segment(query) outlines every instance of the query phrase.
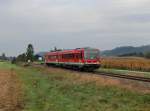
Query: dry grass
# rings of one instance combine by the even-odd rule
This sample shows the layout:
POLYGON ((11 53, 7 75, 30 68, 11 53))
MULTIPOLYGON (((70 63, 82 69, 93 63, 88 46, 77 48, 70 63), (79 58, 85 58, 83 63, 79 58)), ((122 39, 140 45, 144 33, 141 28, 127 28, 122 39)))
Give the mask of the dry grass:
POLYGON ((23 95, 22 97, 21 84, 19 83, 21 83, 17 78, 16 74, 15 74, 11 71, 4 71, 0 70, 0 111, 20 111, 20 110, 22 106, 22 99, 23 95))
POLYGON ((107 68, 115 68, 122 69, 133 70, 146 71, 150 71, 150 60, 148 59, 140 58, 130 57, 124 58, 114 57, 110 57, 108 58, 102 58, 102 67, 107 68))
POLYGON ((44 70, 44 74, 50 73, 51 75, 55 75, 56 73, 60 76, 53 78, 56 80, 62 81, 63 79, 67 79, 71 80, 74 84, 85 84, 96 83, 96 85, 101 86, 110 86, 114 87, 113 86, 125 89, 132 91, 143 93, 150 93, 150 85, 148 84, 139 82, 131 81, 123 79, 119 78, 121 79, 115 78, 102 76, 96 75, 91 75, 91 73, 83 72, 79 72, 68 70, 58 68, 48 67, 46 68, 42 66, 39 66, 35 68, 38 69, 38 70, 43 72, 44 70))

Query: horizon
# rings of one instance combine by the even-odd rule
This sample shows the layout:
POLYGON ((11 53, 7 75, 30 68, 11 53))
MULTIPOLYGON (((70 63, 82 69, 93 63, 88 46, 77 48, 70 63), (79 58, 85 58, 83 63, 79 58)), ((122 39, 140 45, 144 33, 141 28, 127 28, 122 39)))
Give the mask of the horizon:
MULTIPOLYGON (((100 51, 102 52, 109 51, 113 50, 117 48, 128 47, 134 47, 134 48, 146 46, 150 46, 150 44, 147 44, 147 45, 133 46, 129 45, 131 46, 125 45, 127 46, 118 46, 111 49, 101 50, 100 51)), ((7 55, 7 53, 3 52, 2 52, 0 56, 4 53, 7 57, 16 57, 21 54, 26 53, 26 48, 27 48, 26 46, 24 53, 22 50, 22 52, 15 55, 7 55)), ((54 47, 52 48, 51 49, 46 51, 47 50, 39 51, 35 51, 34 54, 36 54, 46 52, 51 52, 49 51, 54 49, 54 47)), ((67 50, 71 50, 70 49, 60 48, 57 49, 67 50)), ((97 48, 95 47, 90 47, 93 48, 97 48)), ((77 48, 73 48, 71 49, 76 49, 77 48)), ((83 48, 85 47, 81 47, 79 48, 83 48)), ((98 47, 97 49, 99 49, 98 47)))
POLYGON ((35 52, 48 51, 55 47, 67 49, 73 49, 79 47, 85 47, 87 46, 97 48, 103 50, 109 50, 113 49, 117 47, 126 46, 136 46, 134 47, 150 44, 150 31, 149 33, 150 25, 150 13, 149 0, 120 0, 116 1, 110 0, 105 1, 101 0, 75 0, 38 0, 5 0, 0 2, 0 39, 0 53, 5 53, 9 56, 15 56, 20 54, 26 51, 26 48, 29 43, 34 44, 35 52))

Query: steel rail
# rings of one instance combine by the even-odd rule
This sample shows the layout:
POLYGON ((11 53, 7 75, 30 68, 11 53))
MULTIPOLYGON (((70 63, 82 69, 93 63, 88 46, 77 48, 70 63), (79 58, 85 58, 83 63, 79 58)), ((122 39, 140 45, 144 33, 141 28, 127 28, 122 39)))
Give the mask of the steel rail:
MULTIPOLYGON (((109 77, 123 78, 123 79, 136 80, 137 81, 147 82, 150 83, 150 78, 147 78, 148 77, 132 76, 132 75, 125 75, 125 74, 116 74, 116 73, 105 73, 105 72, 98 72, 98 71, 94 71, 94 72, 87 72, 91 74, 96 74, 96 75, 103 75, 103 76, 108 76, 109 77)), ((77 72, 81 72, 81 71, 77 71, 77 70, 76 71, 71 69, 67 69, 67 70, 75 71, 75 72, 77 71, 77 72)), ((43 65, 38 65, 36 64, 36 66, 43 66, 43 65)), ((85 72, 83 71, 83 73, 85 72)), ((62 69, 62 68, 61 68, 62 69)), ((64 68, 63 68, 64 69, 64 68)), ((65 70, 66 70, 66 69, 65 70)))
POLYGON ((150 82, 150 78, 144 77, 134 76, 121 74, 110 73, 98 72, 93 72, 94 74, 107 76, 121 78, 133 80, 146 82, 150 82))

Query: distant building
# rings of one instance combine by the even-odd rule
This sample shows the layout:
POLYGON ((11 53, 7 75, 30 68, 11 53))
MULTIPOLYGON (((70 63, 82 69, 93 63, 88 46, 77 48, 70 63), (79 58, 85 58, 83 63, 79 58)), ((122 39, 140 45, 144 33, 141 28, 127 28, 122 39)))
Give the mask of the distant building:
POLYGON ((43 61, 44 60, 44 56, 46 52, 40 52, 35 55, 35 59, 39 61, 43 61))
POLYGON ((38 57, 38 60, 41 61, 43 60, 43 57, 38 57))

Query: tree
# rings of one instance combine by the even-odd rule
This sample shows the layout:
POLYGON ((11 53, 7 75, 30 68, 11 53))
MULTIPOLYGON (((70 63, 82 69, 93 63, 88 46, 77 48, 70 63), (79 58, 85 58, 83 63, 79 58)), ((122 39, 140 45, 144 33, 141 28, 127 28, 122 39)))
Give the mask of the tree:
POLYGON ((11 61, 12 64, 16 64, 16 58, 14 56, 11 61))
POLYGON ((5 53, 2 53, 2 57, 1 55, 2 60, 6 60, 7 59, 5 53))
POLYGON ((149 59, 150 59, 150 52, 146 52, 148 53, 145 53, 145 57, 149 59))
POLYGON ((34 49, 32 44, 29 44, 27 48, 26 57, 28 62, 29 61, 33 62, 34 58, 34 49))
POLYGON ((26 61, 26 54, 24 53, 22 54, 20 54, 16 59, 17 61, 24 62, 26 61))

